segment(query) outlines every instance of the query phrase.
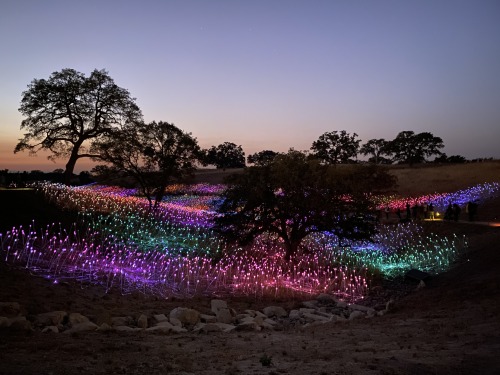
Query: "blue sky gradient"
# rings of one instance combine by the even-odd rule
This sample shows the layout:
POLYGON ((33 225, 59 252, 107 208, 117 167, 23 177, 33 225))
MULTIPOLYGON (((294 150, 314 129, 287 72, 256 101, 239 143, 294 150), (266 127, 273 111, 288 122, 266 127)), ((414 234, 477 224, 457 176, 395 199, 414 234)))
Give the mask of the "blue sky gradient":
MULTIPOLYGON (((118 85, 129 90, 143 112, 146 121, 167 121, 194 135, 203 148, 227 141, 241 145, 247 155, 262 150, 286 151, 291 147, 305 151, 324 132, 340 130, 358 134, 364 143, 372 138, 392 139, 402 130, 429 131, 442 138, 448 155, 460 154, 469 158, 500 157, 500 2, 495 0, 351 1, 287 1, 283 0, 253 1, 153 1, 4 0, 0 6, 0 168, 13 170, 40 169, 49 171, 64 166, 64 159, 55 165, 42 156, 30 157, 26 153, 12 154, 17 140, 23 136, 20 127, 22 117, 18 110, 22 93, 33 79, 48 78, 52 72, 71 67, 87 75, 94 69, 106 69, 118 85)), ((87 164, 79 162, 77 170, 89 169, 87 164)))

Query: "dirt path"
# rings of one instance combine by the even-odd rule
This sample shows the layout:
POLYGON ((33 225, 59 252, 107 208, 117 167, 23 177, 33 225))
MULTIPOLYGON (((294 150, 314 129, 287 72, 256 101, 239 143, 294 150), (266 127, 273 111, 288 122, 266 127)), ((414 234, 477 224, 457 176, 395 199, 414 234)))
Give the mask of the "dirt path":
MULTIPOLYGON (((304 329, 291 328, 279 331, 198 334, 190 333, 171 335, 120 332, 67 334, 17 333, 0 329, 0 374, 149 374, 426 374, 500 374, 500 274, 500 228, 459 223, 452 229, 469 237, 470 248, 466 258, 452 270, 429 280, 426 287, 409 295, 396 303, 395 310, 385 316, 342 323, 330 323, 304 329), (270 367, 265 365, 270 358, 270 367)), ((45 279, 32 276, 22 270, 12 269, 0 263, 0 301, 17 301, 23 306, 28 317, 41 312, 60 310, 81 313, 95 319, 101 314, 129 315, 165 313, 178 306, 193 307, 202 311, 209 307, 209 300, 167 301, 136 295, 105 294, 99 286, 82 289, 78 284, 62 284, 55 286, 45 279)), ((271 303, 264 301, 227 301, 239 310, 246 308, 258 309, 271 303)), ((427 223, 436 231, 449 232, 448 223, 427 223)), ((498 206, 489 205, 489 215, 497 215, 500 211, 498 206)), ((290 308, 297 302, 288 301, 285 307, 290 308)))

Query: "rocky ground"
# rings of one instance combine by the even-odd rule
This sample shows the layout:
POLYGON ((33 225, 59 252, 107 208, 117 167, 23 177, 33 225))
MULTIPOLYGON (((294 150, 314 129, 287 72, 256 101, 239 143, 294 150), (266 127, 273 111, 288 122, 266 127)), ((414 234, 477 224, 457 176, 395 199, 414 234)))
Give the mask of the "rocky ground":
MULTIPOLYGON (((72 282, 53 285, 48 280, 0 263, 0 321, 0 374, 304 374, 500 374, 500 272, 500 228, 468 223, 443 223, 433 222, 428 230, 446 233, 451 231, 469 236, 470 247, 465 257, 450 271, 427 280, 424 287, 418 288, 418 281, 406 280, 385 284, 373 291, 370 304, 374 309, 358 306, 347 306, 325 296, 295 301, 268 301, 245 299, 229 299, 214 301, 210 299, 162 300, 137 293, 124 296, 114 292, 106 294, 100 286, 84 286, 72 282)), ((500 200, 481 212, 478 220, 489 221, 499 212, 500 200)))

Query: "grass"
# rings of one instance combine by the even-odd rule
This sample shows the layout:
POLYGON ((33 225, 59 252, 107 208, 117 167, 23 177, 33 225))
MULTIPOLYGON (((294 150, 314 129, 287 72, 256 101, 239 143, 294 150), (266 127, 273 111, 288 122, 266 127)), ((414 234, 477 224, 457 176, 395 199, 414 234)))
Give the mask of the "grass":
MULTIPOLYGON (((385 166, 389 169, 389 172, 398 178, 398 183, 397 192, 404 196, 412 196, 456 191, 487 182, 500 182, 500 161, 487 161, 489 162, 444 165, 428 164, 423 164, 412 167, 396 165, 385 166)), ((235 173, 240 173, 243 169, 228 169, 224 171, 215 169, 200 169, 195 174, 192 183, 207 183, 216 184, 223 183, 225 178, 229 175, 235 173)))
POLYGON ((492 161, 488 162, 449 165, 425 165, 413 167, 389 166, 390 172, 398 178, 398 185, 397 189, 398 193, 404 196, 415 196, 436 193, 452 192, 467 188, 471 186, 487 182, 500 182, 500 161, 492 161))

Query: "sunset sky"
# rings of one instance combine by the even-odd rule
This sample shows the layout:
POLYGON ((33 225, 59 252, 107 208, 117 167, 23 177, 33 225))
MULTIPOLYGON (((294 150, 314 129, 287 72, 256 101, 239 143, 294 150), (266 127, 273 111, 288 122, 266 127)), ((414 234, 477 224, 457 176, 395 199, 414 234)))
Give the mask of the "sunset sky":
MULTIPOLYGON (((194 135, 203 148, 227 141, 241 145, 247 155, 266 149, 285 151, 291 147, 305 151, 324 132, 340 130, 358 134, 363 143, 372 138, 392 139, 402 130, 429 131, 442 138, 448 155, 460 154, 468 158, 489 157, 500 158, 500 1, 496 0, 392 0, 254 0, 250 1, 184 0, 99 1, 91 0, 1 0, 0 12, 0 169, 52 171, 65 165, 64 159, 55 165, 43 156, 29 157, 27 153, 12 154, 18 138, 22 137, 20 125, 23 118, 18 111, 22 93, 33 79, 49 78, 52 72, 70 67, 87 75, 94 69, 105 69, 118 85, 129 90, 143 112, 145 121, 167 121, 194 135)), ((76 172, 91 168, 79 161, 76 172)))

